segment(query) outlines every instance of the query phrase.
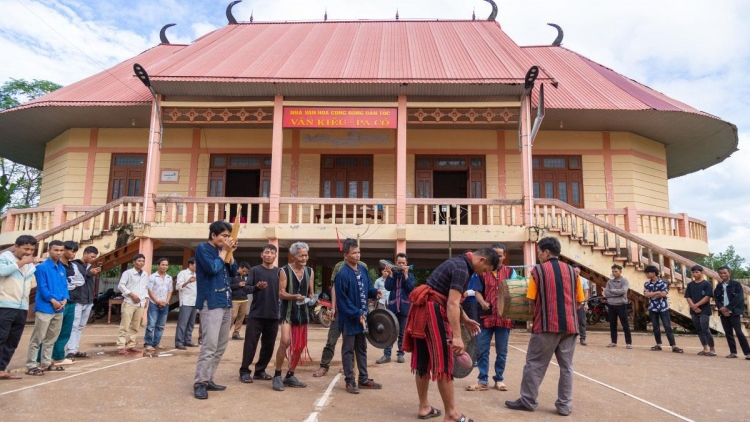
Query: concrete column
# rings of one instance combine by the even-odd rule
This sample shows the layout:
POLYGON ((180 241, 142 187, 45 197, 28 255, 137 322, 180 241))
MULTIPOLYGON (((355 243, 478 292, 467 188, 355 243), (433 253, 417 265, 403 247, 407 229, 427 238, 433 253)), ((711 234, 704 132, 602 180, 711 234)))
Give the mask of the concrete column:
MULTIPOLYGON (((160 111, 155 100, 152 105, 150 126, 148 144, 147 167, 145 179, 144 194, 144 224, 155 222, 156 210, 156 205, 154 201, 154 197, 158 192, 161 148, 160 147, 162 138, 160 120, 160 111)), ((151 257, 147 257, 147 261, 150 262, 151 257)))
POLYGON ((689 238, 691 237, 690 230, 689 218, 688 214, 684 213, 681 213, 682 218, 678 221, 679 227, 679 233, 680 237, 689 238))
POLYGON ((64 210, 64 204, 58 204, 54 206, 53 217, 53 228, 61 225, 65 223, 66 219, 66 214, 64 210))
POLYGON ((407 126, 407 100, 405 95, 399 95, 398 100, 397 133, 396 152, 396 225, 406 225, 406 182, 407 138, 406 134, 407 126))
POLYGON ((14 214, 13 215, 12 210, 8 210, 5 223, 5 228, 4 226, 3 231, 7 232, 11 232, 15 230, 15 224, 16 218, 14 214))
POLYGON ((283 95, 276 95, 274 101, 273 123, 272 136, 272 157, 271 172, 270 189, 269 224, 278 224, 280 220, 280 199, 283 153, 283 95))
MULTIPOLYGON (((153 260, 154 248, 154 244, 153 239, 149 238, 143 238, 143 237, 139 239, 139 252, 145 256, 145 262, 144 269, 147 273, 151 274, 153 260)), ((142 316, 142 325, 145 327, 147 323, 148 319, 147 311, 148 307, 147 303, 142 316)))
POLYGON ((406 240, 404 239, 400 239, 396 241, 396 252, 399 253, 407 253, 406 240))
MULTIPOLYGON (((526 96, 521 104, 521 114, 520 135, 521 144, 522 186, 523 208, 523 221, 526 228, 530 227, 534 225, 533 178, 532 155, 532 147, 530 138, 532 121, 531 116, 531 96, 526 96)), ((527 267, 536 263, 536 247, 535 242, 530 242, 526 241, 523 248, 524 254, 524 263, 527 267)))

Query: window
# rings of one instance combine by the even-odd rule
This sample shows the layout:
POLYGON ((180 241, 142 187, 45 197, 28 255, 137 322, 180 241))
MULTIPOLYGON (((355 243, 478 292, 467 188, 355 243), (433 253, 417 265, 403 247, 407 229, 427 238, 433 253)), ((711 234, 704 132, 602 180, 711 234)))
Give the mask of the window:
POLYGON ((557 199, 577 207, 584 207, 583 194, 581 187, 582 181, 582 162, 580 156, 537 156, 532 158, 534 198, 544 198, 557 199))
POLYGON ((114 166, 119 166, 130 167, 134 166, 136 167, 144 165, 145 161, 145 156, 114 156, 114 166))
POLYGON ((321 158, 321 196, 327 198, 369 198, 372 194, 373 162, 372 156, 350 155, 332 156, 334 155, 323 155, 321 158))
POLYGON ((146 154, 133 154, 123 155, 113 154, 112 159, 109 180, 109 190, 108 199, 111 201, 127 196, 140 196, 144 194, 143 189, 144 185, 146 154))
POLYGON ((260 157, 256 156, 235 156, 230 158, 230 167, 256 167, 260 166, 260 157))

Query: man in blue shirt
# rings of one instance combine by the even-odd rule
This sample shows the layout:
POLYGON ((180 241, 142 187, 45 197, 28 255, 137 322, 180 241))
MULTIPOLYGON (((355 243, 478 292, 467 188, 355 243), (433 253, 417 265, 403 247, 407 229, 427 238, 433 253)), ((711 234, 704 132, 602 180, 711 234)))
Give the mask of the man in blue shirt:
MULTIPOLYGON (((396 315, 399 323, 399 327, 397 359, 397 363, 404 363, 403 339, 407 318, 411 304, 409 297, 415 286, 415 279, 413 274, 409 272, 408 259, 406 253, 399 253, 396 255, 395 266, 401 270, 396 272, 389 265, 384 269, 388 272, 388 276, 385 280, 385 288, 389 293, 389 297, 387 303, 387 308, 396 315)), ((392 345, 383 350, 385 355, 375 363, 379 364, 391 362, 392 345)))
POLYGON ((48 245, 48 259, 37 267, 36 273, 37 287, 35 301, 35 322, 27 354, 27 370, 26 374, 34 376, 43 375, 45 370, 52 371, 63 371, 64 367, 52 364, 52 352, 54 344, 60 334, 65 306, 69 298, 66 270, 60 261, 64 251, 63 241, 53 240, 48 245), (40 364, 37 363, 37 357, 40 352, 41 347, 40 364))
POLYGON ((196 249, 196 267, 197 291, 196 306, 200 311, 202 339, 202 347, 198 358, 194 383, 194 396, 198 399, 208 399, 208 391, 223 391, 227 387, 213 383, 213 378, 219 363, 227 347, 231 320, 231 309, 232 305, 230 279, 237 275, 238 266, 235 260, 230 263, 225 263, 226 255, 237 248, 237 243, 231 236, 232 226, 224 221, 214 221, 209 228, 209 241, 201 244, 196 249))
POLYGON ((367 341, 364 334, 368 309, 367 299, 381 299, 381 293, 373 287, 367 271, 363 266, 358 264, 360 257, 360 249, 356 240, 348 238, 343 245, 344 256, 346 263, 335 278, 335 285, 338 315, 338 323, 340 330, 343 334, 342 361, 345 377, 347 393, 358 394, 360 389, 382 389, 381 385, 368 377, 367 366, 367 341), (359 387, 354 377, 354 362, 355 354, 359 373, 359 387))
POLYGON ((659 323, 661 321, 672 351, 676 353, 683 353, 683 349, 676 346, 675 338, 672 330, 667 297, 669 290, 669 286, 666 281, 658 277, 659 272, 656 266, 647 266, 644 271, 649 280, 644 285, 644 296, 649 298, 648 307, 649 313, 653 328, 656 345, 650 348, 653 351, 662 351, 662 341, 659 323))

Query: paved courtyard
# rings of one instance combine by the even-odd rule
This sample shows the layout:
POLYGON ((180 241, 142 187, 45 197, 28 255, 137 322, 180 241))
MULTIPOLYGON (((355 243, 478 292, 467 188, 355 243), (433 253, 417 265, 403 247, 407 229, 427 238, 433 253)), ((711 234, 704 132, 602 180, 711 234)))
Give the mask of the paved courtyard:
MULTIPOLYGON (((293 421, 347 422, 358 421, 416 420, 417 402, 413 379, 407 364, 375 365, 382 352, 369 346, 368 355, 370 376, 385 386, 380 391, 363 391, 358 395, 346 394, 338 349, 331 371, 325 378, 312 378, 312 372, 317 368, 327 331, 319 325, 311 325, 310 350, 313 361, 297 369, 297 376, 309 387, 275 392, 268 381, 242 385, 238 380, 238 369, 241 359, 243 341, 231 341, 214 381, 229 386, 225 392, 210 392, 209 400, 201 401, 192 398, 192 383, 198 349, 164 351, 167 357, 120 357, 113 354, 117 326, 98 323, 86 328, 81 349, 93 355, 90 359, 82 359, 64 371, 15 381, 0 381, 0 421, 96 421, 115 418, 121 420, 193 420, 198 416, 204 420, 293 421)), ((609 335, 603 331, 589 334, 589 346, 576 348, 573 418, 577 421, 673 420, 698 421, 750 421, 750 395, 746 390, 750 376, 750 361, 723 358, 729 352, 724 338, 717 339, 718 358, 696 356, 701 347, 696 336, 678 336, 678 344, 686 350, 684 355, 649 351, 654 337, 646 334, 634 334, 634 350, 608 349, 609 335)), ((456 397, 459 410, 476 421, 495 421, 507 419, 530 421, 560 420, 554 408, 557 383, 557 367, 551 365, 540 392, 540 407, 535 413, 513 412, 503 406, 504 401, 517 398, 529 334, 514 331, 511 337, 505 381, 510 391, 466 392, 463 387, 476 381, 476 370, 467 378, 456 381, 456 397)), ((27 326, 22 342, 9 368, 22 373, 31 327, 27 326)), ((163 344, 172 346, 175 327, 171 321, 165 331, 163 344)), ((438 408, 443 408, 434 383, 430 392, 431 403, 438 408)))

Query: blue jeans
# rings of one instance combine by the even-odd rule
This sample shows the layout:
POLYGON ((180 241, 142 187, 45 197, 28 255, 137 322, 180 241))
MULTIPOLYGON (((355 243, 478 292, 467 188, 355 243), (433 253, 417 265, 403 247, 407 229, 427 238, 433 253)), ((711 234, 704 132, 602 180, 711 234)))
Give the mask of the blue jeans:
POLYGON ((155 347, 159 345, 161 340, 169 311, 169 307, 165 306, 161 308, 154 303, 150 303, 148 310, 148 320, 144 340, 145 346, 155 347))
POLYGON ((495 372, 493 379, 496 383, 504 380, 503 375, 506 363, 510 330, 511 329, 498 327, 490 328, 483 327, 477 337, 477 365, 479 372, 478 380, 480 384, 488 385, 489 362, 491 341, 494 335, 496 344, 495 346, 496 356, 494 368, 495 372))
MULTIPOLYGON (((404 335, 407 316, 397 312, 396 316, 398 320, 399 324, 399 333, 397 342, 398 347, 397 356, 404 356, 403 345, 403 339, 404 335)), ((384 348, 384 356, 390 357, 392 353, 392 346, 384 348)))

